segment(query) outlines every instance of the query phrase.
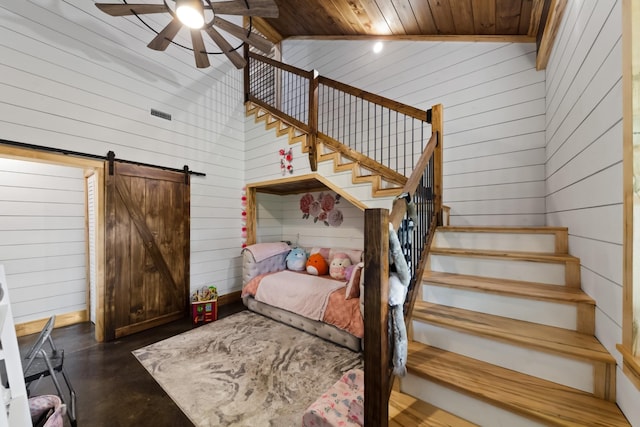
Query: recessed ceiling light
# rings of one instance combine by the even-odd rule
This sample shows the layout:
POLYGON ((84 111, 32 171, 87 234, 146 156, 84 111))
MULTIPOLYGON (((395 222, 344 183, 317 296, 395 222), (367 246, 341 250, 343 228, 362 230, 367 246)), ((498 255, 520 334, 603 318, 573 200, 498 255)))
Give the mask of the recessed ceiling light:
POLYGON ((373 47, 373 52, 377 54, 381 52, 383 49, 383 43, 381 42, 376 42, 373 47))

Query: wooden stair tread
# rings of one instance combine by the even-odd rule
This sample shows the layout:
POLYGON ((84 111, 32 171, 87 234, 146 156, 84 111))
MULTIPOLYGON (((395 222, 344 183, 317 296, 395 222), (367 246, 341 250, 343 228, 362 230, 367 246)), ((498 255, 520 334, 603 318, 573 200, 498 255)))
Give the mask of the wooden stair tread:
POLYGON ((409 342, 407 369, 413 374, 477 397, 498 406, 544 422, 549 425, 562 426, 590 426, 613 427, 630 425, 615 403, 594 397, 588 393, 493 365, 453 353, 433 348, 417 342, 409 342))
POLYGON ((615 364, 615 360, 601 343, 593 336, 566 329, 498 316, 421 301, 416 301, 412 315, 412 319, 448 327, 491 338, 532 348, 536 348, 543 351, 557 353, 577 359, 615 364))
POLYGON ((375 190, 374 197, 384 197, 397 196, 401 193, 403 189, 401 188, 383 188, 375 190))
POLYGON ((521 260, 535 262, 563 263, 572 262, 576 263, 580 260, 573 256, 565 254, 507 251, 485 250, 474 250, 454 248, 444 248, 432 247, 429 252, 430 254, 443 255, 453 255, 473 257, 492 258, 497 257, 515 260, 521 260))
POLYGON ((488 233, 525 234, 554 234, 558 232, 568 232, 568 227, 549 227, 545 226, 535 227, 511 227, 489 226, 439 226, 436 230, 447 232, 472 232, 481 233, 485 232, 488 233))
POLYGON ((517 296, 540 300, 548 300, 565 303, 581 303, 595 305, 595 301, 579 288, 572 288, 564 286, 551 285, 539 283, 496 278, 431 271, 426 271, 423 275, 423 280, 436 285, 454 288, 467 289, 500 294, 517 296))
POLYGON ((389 427, 474 427, 476 425, 414 397, 394 390, 391 394, 389 401, 389 427))

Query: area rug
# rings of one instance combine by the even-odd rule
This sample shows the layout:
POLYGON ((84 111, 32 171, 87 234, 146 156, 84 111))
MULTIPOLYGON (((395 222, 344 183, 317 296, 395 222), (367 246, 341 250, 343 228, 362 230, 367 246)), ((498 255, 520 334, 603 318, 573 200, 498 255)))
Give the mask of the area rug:
POLYGON ((300 426, 303 414, 307 407, 340 378, 346 370, 363 367, 361 355, 312 335, 249 311, 244 311, 134 351, 134 355, 197 427, 224 426, 279 427, 300 426))

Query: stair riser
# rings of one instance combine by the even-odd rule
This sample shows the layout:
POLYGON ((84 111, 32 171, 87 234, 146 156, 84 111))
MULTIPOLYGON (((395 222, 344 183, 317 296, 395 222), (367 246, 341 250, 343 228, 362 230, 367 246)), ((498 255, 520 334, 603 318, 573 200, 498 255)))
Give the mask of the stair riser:
POLYGON ((434 237, 434 242, 433 247, 442 248, 464 248, 470 250, 495 250, 511 252, 514 251, 525 252, 548 253, 555 253, 555 234, 498 233, 484 232, 459 232, 438 230, 434 237))
POLYGON ((533 427, 543 427, 548 425, 518 415, 488 403, 484 401, 462 393, 434 382, 429 381, 410 373, 401 380, 401 390, 405 393, 409 394, 469 421, 484 426, 533 427))
POLYGON ((576 330, 578 317, 577 306, 573 304, 565 304, 519 297, 472 291, 470 290, 437 286, 424 282, 422 289, 422 299, 428 302, 505 317, 572 330, 576 330))
POLYGON ((535 348, 526 347, 476 335, 420 321, 413 321, 413 339, 431 346, 470 357, 482 361, 561 384, 590 393, 594 393, 594 365, 588 361, 579 360, 541 351, 535 348))
POLYGON ((487 258, 437 254, 431 253, 430 258, 430 270, 434 271, 496 278, 520 281, 536 282, 540 283, 564 286, 566 282, 566 265, 561 263, 534 262, 504 258, 487 258))
POLYGON ((336 186, 341 188, 346 192, 350 194, 353 198, 365 203, 368 208, 381 208, 390 209, 392 206, 392 197, 388 197, 372 198, 371 191, 371 182, 354 184, 352 181, 352 175, 350 171, 346 172, 334 172, 332 162, 326 162, 324 163, 318 163, 318 173, 330 181, 336 186))

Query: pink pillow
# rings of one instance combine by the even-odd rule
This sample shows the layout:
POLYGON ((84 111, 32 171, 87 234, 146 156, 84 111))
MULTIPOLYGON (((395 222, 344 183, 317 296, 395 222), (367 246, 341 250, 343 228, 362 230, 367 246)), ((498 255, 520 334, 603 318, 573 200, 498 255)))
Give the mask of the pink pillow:
POLYGON ((345 299, 359 298, 360 294, 360 279, 363 272, 364 262, 359 262, 355 267, 352 272, 347 283, 346 290, 346 295, 345 299))

